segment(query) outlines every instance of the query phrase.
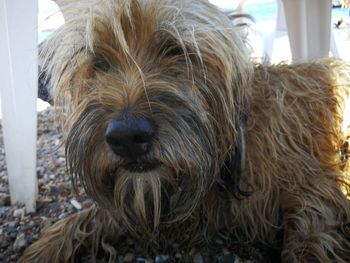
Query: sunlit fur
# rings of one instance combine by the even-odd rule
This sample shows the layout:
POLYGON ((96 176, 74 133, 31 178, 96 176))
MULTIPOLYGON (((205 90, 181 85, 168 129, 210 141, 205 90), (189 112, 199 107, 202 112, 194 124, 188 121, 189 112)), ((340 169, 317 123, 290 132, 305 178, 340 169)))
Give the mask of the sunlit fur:
POLYGON ((225 239, 228 247, 235 242, 258 242, 280 249, 282 262, 350 262, 350 238, 342 226, 350 221, 349 191, 345 142, 346 134, 342 129, 344 104, 350 88, 349 77, 350 67, 344 63, 330 59, 311 63, 269 65, 253 63, 237 28, 233 26, 226 15, 204 0, 99 0, 73 3, 67 8, 65 25, 58 29, 45 45, 42 55, 54 89, 54 100, 66 137, 67 168, 75 183, 80 180, 88 195, 97 202, 92 208, 62 220, 42 234, 40 239, 24 252, 21 262, 78 262, 81 254, 90 253, 94 259, 104 256, 111 262, 128 251, 125 237, 131 237, 136 241, 144 254, 167 254, 174 250, 174 243, 181 252, 194 247, 206 249, 217 235, 225 239), (122 159, 113 154, 105 140, 105 133, 109 120, 125 111, 132 115, 152 118, 157 126, 157 137, 152 151, 140 161, 157 160, 161 165, 156 169, 143 174, 124 170, 122 159))

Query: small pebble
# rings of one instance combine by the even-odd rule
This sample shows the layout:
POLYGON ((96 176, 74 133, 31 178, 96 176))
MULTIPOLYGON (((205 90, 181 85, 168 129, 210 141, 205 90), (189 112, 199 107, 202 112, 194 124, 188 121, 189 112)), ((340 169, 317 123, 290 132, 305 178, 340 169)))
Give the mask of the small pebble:
POLYGON ((9 246, 9 243, 7 239, 3 236, 3 237, 0 238, 0 248, 5 248, 9 246))
POLYGON ((187 255, 183 255, 182 260, 181 262, 188 263, 192 262, 190 263, 194 262, 193 261, 191 256, 186 254, 187 255))
POLYGON ((73 207, 78 210, 81 210, 82 209, 82 205, 76 200, 75 199, 71 199, 70 202, 73 207))
POLYGON ((66 217, 67 215, 67 213, 63 213, 59 215, 58 218, 58 219, 62 219, 66 217))
POLYGON ((58 196, 61 192, 59 188, 55 186, 51 186, 50 193, 55 196, 58 196))
POLYGON ((50 181, 49 180, 49 175, 45 174, 43 177, 44 182, 50 181))
POLYGON ((23 218, 25 214, 25 209, 23 208, 19 209, 16 209, 13 214, 14 217, 19 218, 23 218))
POLYGON ((10 224, 7 228, 7 233, 10 234, 17 232, 17 228, 14 226, 10 226, 10 224))
POLYGON ((11 241, 12 242, 14 242, 16 240, 17 236, 17 230, 16 232, 12 232, 7 235, 8 237, 11 241))
POLYGON ((56 212, 61 211, 61 204, 57 202, 53 203, 49 205, 49 210, 53 212, 56 212))
POLYGON ((192 248, 190 251, 189 255, 193 257, 196 253, 197 252, 195 248, 192 248))
POLYGON ((33 235, 28 235, 26 238, 27 243, 30 244, 31 244, 36 240, 33 235))
POLYGON ((38 166, 36 170, 37 176, 39 179, 42 178, 45 171, 45 168, 41 166, 38 166))
POLYGON ((123 259, 125 263, 129 263, 133 262, 134 258, 134 255, 130 253, 127 253, 124 257, 123 259))
POLYGON ((198 253, 194 255, 193 259, 194 263, 203 263, 203 258, 201 254, 199 253, 198 253))
POLYGON ((175 259, 181 259, 182 258, 182 254, 178 252, 175 254, 175 259))
POLYGON ((9 194, 0 194, 0 206, 10 206, 11 204, 11 202, 9 194))
POLYGON ((151 263, 152 261, 144 257, 136 257, 136 262, 139 263, 151 263))
POLYGON ((9 223, 8 221, 8 226, 11 227, 16 227, 17 225, 17 221, 10 221, 9 223))
POLYGON ((235 254, 231 252, 231 253, 221 256, 218 259, 218 263, 238 263, 238 259, 235 254))
POLYGON ((215 239, 215 241, 214 241, 216 244, 221 246, 224 245, 224 241, 221 239, 215 239))
POLYGON ((6 207, 0 207, 0 216, 4 215, 9 209, 6 207))
POLYGON ((155 263, 165 263, 169 262, 170 258, 170 256, 168 255, 159 255, 155 257, 155 263))
POLYGON ((65 158, 61 157, 59 157, 57 161, 59 163, 64 164, 65 162, 65 158))
POLYGON ((16 239, 14 243, 14 245, 13 245, 15 250, 19 250, 20 249, 26 245, 26 242, 24 233, 23 233, 19 235, 16 239))
POLYGON ((6 187, 0 186, 0 193, 8 193, 8 190, 10 190, 6 187))

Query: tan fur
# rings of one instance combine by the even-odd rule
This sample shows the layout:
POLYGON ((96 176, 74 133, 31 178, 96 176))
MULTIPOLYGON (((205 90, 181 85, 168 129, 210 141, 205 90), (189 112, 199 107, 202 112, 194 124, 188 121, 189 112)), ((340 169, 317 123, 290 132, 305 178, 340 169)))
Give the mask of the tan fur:
POLYGON ((350 221, 349 186, 347 151, 343 146, 347 137, 342 130, 345 101, 349 94, 349 64, 330 59, 311 63, 268 65, 253 63, 239 33, 226 16, 204 0, 97 0, 76 3, 77 9, 66 9, 74 14, 45 45, 43 52, 54 89, 55 102, 66 136, 67 167, 75 182, 82 181, 86 191, 96 202, 96 206, 61 221, 43 233, 42 238, 25 251, 20 262, 74 262, 85 251, 89 251, 95 260, 103 253, 111 263, 126 252, 125 235, 139 241, 143 253, 166 253, 175 242, 182 251, 194 246, 205 249, 216 236, 224 237, 229 244, 236 242, 259 242, 280 249, 282 262, 348 262, 350 258, 350 240, 343 226, 350 221), (159 129, 154 148, 147 156, 148 161, 155 159, 161 164, 159 168, 146 173, 133 173, 122 168, 122 160, 113 154, 105 141, 105 132, 109 120, 126 108, 130 109, 134 115, 152 117, 159 129))

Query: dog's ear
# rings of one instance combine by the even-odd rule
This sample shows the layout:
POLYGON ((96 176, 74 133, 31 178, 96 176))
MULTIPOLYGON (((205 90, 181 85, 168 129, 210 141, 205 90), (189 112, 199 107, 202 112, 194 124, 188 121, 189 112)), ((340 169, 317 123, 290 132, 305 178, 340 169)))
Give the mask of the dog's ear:
POLYGON ((219 190, 225 197, 229 196, 233 196, 237 199, 241 199, 250 196, 253 192, 251 185, 245 181, 244 175, 244 171, 246 152, 245 135, 242 118, 237 123, 236 127, 237 131, 236 143, 231 152, 227 154, 227 156, 222 166, 219 174, 217 178, 217 183, 219 190), (243 185, 246 190, 241 189, 243 185))
POLYGON ((38 48, 39 52, 39 56, 38 61, 39 59, 38 72, 38 98, 39 98, 53 105, 52 86, 50 82, 50 78, 43 64, 44 64, 43 58, 41 55, 42 47, 44 43, 41 43, 38 48))
POLYGON ((50 82, 50 77, 48 76, 47 75, 46 71, 42 70, 42 68, 39 64, 38 75, 38 98, 42 99, 42 100, 47 102, 53 105, 53 97, 51 93, 52 93, 52 86, 50 82))

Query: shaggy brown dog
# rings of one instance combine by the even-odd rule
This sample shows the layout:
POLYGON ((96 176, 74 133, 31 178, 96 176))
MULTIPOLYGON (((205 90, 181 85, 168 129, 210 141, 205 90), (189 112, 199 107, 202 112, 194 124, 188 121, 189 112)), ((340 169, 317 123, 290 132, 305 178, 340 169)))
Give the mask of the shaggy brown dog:
POLYGON ((111 262, 125 252, 125 237, 132 237, 144 253, 168 253, 174 243, 180 251, 195 247, 205 250, 216 236, 224 237, 228 245, 237 242, 260 242, 281 250, 281 260, 285 262, 350 262, 350 242, 347 225, 350 220, 349 185, 344 144, 346 137, 342 129, 344 104, 349 91, 349 67, 343 63, 330 60, 304 64, 271 66, 253 63, 240 36, 226 15, 204 0, 99 0, 79 3, 78 8, 48 42, 44 50, 47 69, 54 87, 55 101, 66 132, 67 167, 75 182, 81 181, 88 195, 96 201, 96 206, 61 221, 43 233, 42 238, 25 251, 21 262, 72 262, 87 250, 95 259, 103 255, 111 262))

